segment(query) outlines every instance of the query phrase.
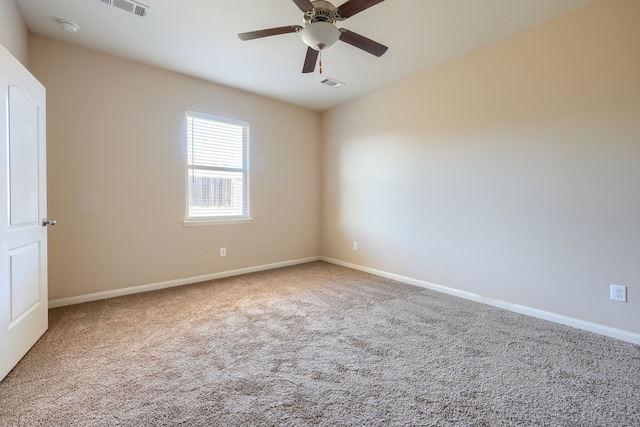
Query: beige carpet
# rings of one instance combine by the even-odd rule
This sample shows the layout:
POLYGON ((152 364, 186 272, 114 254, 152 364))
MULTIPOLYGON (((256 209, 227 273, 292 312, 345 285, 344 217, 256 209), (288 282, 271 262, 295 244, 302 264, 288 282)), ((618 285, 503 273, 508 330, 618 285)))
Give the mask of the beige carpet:
POLYGON ((100 426, 181 425, 224 426, 297 425, 570 426, 640 426, 640 347, 634 345, 320 262, 199 284, 50 310, 50 329, 0 385, 0 426, 100 426))

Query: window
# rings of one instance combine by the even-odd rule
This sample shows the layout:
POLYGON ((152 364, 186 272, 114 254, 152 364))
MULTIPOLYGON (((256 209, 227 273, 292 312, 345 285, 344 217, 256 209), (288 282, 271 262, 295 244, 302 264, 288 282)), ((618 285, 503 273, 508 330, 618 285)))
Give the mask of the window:
POLYGON ((248 144, 249 124, 243 121, 187 110, 187 148, 188 196, 187 221, 207 221, 249 219, 248 192, 248 144))

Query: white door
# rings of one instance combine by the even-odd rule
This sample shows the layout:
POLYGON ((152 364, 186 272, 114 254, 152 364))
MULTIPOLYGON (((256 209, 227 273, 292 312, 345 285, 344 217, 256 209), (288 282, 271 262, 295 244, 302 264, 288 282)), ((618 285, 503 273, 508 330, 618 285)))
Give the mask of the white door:
POLYGON ((5 377, 48 328, 47 259, 47 245, 46 212, 45 101, 45 88, 0 44, 0 380, 5 377))

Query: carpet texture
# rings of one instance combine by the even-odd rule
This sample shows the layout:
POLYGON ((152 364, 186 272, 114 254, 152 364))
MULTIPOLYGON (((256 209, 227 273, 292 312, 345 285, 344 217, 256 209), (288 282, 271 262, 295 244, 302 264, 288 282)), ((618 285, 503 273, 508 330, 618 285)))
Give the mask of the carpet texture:
POLYGON ((50 310, 50 329, 0 385, 0 426, 138 426, 142 425, 227 426, 315 425, 536 426, 640 426, 640 347, 631 344, 321 262, 313 263, 169 289, 50 310))

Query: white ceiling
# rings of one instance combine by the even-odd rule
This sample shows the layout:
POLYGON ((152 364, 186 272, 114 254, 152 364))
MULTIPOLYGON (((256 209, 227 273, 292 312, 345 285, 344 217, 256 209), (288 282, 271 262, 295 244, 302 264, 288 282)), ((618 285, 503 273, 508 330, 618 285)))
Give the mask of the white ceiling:
MULTIPOLYGON (((340 41, 323 53, 324 74, 301 74, 306 48, 297 33, 287 34, 242 42, 236 33, 290 25, 302 25, 302 13, 292 0, 140 0, 151 8, 148 17, 139 17, 97 0, 16 0, 30 31, 65 42, 186 74, 318 110, 329 108, 413 74, 518 33, 587 5, 596 0, 387 0, 339 23, 339 27, 349 29, 388 46, 388 52, 379 58, 340 41), (58 23, 59 19, 69 20, 81 26, 79 33, 66 33, 58 23), (335 89, 318 83, 326 76, 347 83, 343 88, 335 89)), ((336 0, 333 5, 343 4, 346 0, 336 0)))

